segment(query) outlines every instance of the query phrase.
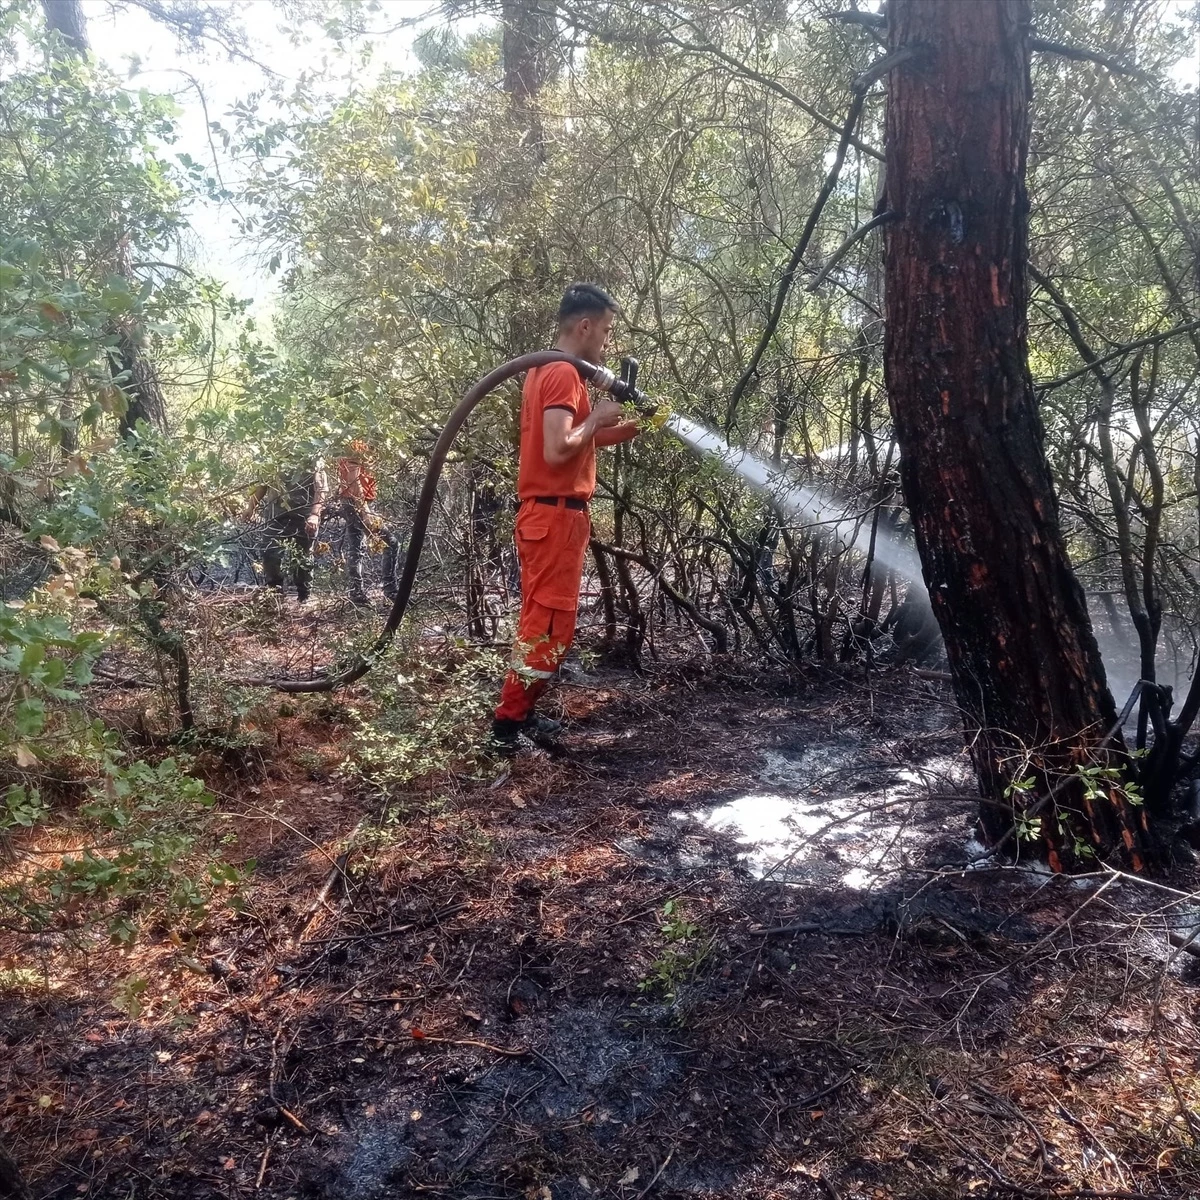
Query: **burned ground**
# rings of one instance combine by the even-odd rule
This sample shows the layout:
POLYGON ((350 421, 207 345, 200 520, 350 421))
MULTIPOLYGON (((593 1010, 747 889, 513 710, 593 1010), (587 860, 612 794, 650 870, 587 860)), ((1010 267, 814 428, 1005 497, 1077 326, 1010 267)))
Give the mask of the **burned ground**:
POLYGON ((570 723, 563 754, 527 756, 504 768, 472 763, 387 798, 337 774, 347 738, 338 703, 313 700, 288 709, 254 765, 212 764, 212 781, 239 855, 258 859, 242 914, 213 918, 196 944, 159 929, 125 952, 57 932, 7 941, 3 1131, 39 1197, 509 1198, 876 1197, 1200 1195, 1195 970, 1166 938, 1193 918, 1191 867, 1155 887, 1105 873, 1074 881, 971 860, 973 809, 955 713, 940 685, 893 671, 757 673, 699 662, 645 675, 599 671, 559 689, 570 723), (107 1002, 133 972, 149 981, 136 1017, 107 1002))

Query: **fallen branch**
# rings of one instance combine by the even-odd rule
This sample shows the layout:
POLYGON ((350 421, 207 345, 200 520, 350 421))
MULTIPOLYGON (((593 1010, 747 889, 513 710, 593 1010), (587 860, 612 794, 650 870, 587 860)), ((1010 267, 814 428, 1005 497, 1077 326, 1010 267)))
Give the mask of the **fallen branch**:
POLYGON ((805 1109, 810 1107, 839 1089, 853 1078, 853 1071, 847 1073, 824 1088, 798 1101, 787 1105, 787 1109, 805 1109))
POLYGON ((265 1180, 268 1164, 274 1144, 280 1132, 277 1128, 269 1137, 262 1155, 254 1186, 255 1191, 261 1190, 265 1180))
POLYGON ((496 1118, 467 1149, 462 1152, 454 1162, 456 1169, 461 1170, 465 1165, 482 1147, 495 1132, 506 1117, 514 1114, 529 1097, 543 1085, 544 1080, 539 1080, 522 1094, 509 1108, 507 1104, 507 1092, 503 1106, 503 1110, 500 1117, 496 1118))
POLYGON ((92 671, 94 678, 112 687, 129 690, 153 690, 162 686, 157 682, 122 676, 99 667, 94 667, 92 671))
POLYGON ((531 1048, 529 1052, 556 1072, 565 1085, 570 1085, 570 1081, 566 1073, 552 1059, 535 1049, 531 1048))
POLYGON ((1177 952, 1184 952, 1200 959, 1200 945, 1195 941, 1200 934, 1200 926, 1186 936, 1172 932, 1168 932, 1167 937, 1169 944, 1176 948, 1177 952))
POLYGON ((356 1004, 373 1004, 411 1002, 422 999, 422 995, 416 994, 412 995, 402 994, 387 994, 383 995, 361 996, 350 996, 347 1003, 356 1004))
POLYGON ((480 1048, 505 1057, 517 1058, 526 1057, 537 1052, 525 1047, 508 1048, 473 1039, 453 1039, 424 1034, 416 1030, 412 1035, 414 1042, 443 1044, 464 1047, 480 1048))
POLYGON ((852 929, 841 927, 830 927, 817 923, 800 922, 776 927, 754 927, 749 932, 750 936, 763 937, 780 936, 801 933, 819 933, 842 936, 870 936, 876 929, 852 929))
POLYGON ((278 1112, 299 1131, 306 1134, 311 1133, 311 1131, 302 1120, 283 1105, 277 1105, 278 1112))
MULTIPOLYGON (((345 871, 352 850, 348 849, 337 856, 316 897, 304 914, 304 922, 296 938, 302 940, 316 918, 318 911, 328 898, 329 894, 337 881, 341 878, 344 891, 348 889, 349 881, 345 871)), ((347 839, 348 846, 353 847, 355 839, 365 824, 366 818, 362 818, 347 839)))
POLYGON ((321 939, 312 939, 299 943, 306 946, 326 946, 330 947, 391 937, 420 928, 426 928, 470 907, 469 903, 461 903, 439 911, 424 922, 414 922, 401 926, 361 934, 340 936, 321 939))

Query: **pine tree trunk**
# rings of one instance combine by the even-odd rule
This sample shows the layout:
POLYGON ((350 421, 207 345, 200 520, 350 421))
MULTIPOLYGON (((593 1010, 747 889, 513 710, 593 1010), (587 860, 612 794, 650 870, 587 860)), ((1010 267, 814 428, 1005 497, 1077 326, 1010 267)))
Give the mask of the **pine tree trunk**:
MULTIPOLYGON (((1093 854, 1142 869, 1150 852, 1145 817, 1112 778, 1086 790, 1077 768, 1126 766, 1114 708, 1080 586, 1068 561, 1027 362, 1027 201, 1025 175, 1029 128, 1029 0, 891 0, 888 10, 889 52, 909 50, 914 56, 891 71, 887 118, 886 171, 888 208, 900 215, 886 233, 886 375, 901 460, 903 486, 935 615, 942 631, 984 801, 1002 800, 1013 780, 1033 780, 1033 788, 1009 799, 1029 816, 1017 835, 1058 870, 1089 861, 1093 854)), ((1014 814, 985 802, 980 823, 993 845, 1013 835, 1014 814)))

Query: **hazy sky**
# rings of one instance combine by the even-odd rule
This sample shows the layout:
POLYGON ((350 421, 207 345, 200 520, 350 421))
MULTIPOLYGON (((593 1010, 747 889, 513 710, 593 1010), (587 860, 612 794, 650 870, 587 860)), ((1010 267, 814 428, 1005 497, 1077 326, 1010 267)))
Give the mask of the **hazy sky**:
MULTIPOLYGON (((127 76, 132 55, 142 63, 128 86, 173 94, 180 105, 179 140, 167 153, 186 153, 207 165, 212 163, 203 105, 189 75, 202 86, 210 120, 226 123, 226 113, 236 101, 267 86, 268 73, 251 62, 233 58, 211 43, 198 51, 183 49, 174 34, 136 7, 114 13, 110 0, 83 0, 93 51, 120 76, 127 76)), ((314 27, 309 41, 297 47, 281 30, 283 13, 273 0, 227 0, 229 7, 237 11, 248 35, 252 55, 278 78, 294 80, 327 64, 332 68, 331 93, 344 92, 348 78, 365 83, 385 70, 409 71, 415 64, 410 45, 422 26, 428 27, 435 0, 382 0, 372 19, 376 28, 391 30, 374 40, 374 52, 367 67, 350 56, 339 57, 332 42, 314 27)), ((197 263, 231 284, 238 293, 268 307, 276 284, 250 248, 239 241, 230 207, 198 201, 191 214, 197 244, 192 254, 197 263)), ((1195 86, 1200 57, 1200 46, 1190 60, 1180 64, 1176 74, 1185 85, 1195 86)), ((237 183, 237 165, 221 155, 220 165, 227 186, 237 183)), ((1194 0, 1171 0, 1176 11, 1183 14, 1194 0)), ((458 27, 479 28, 484 22, 473 20, 458 27)))
MULTIPOLYGON (((183 112, 177 119, 179 140, 165 151, 170 155, 185 153, 211 167, 213 157, 206 128, 205 103, 209 120, 232 126, 226 115, 235 102, 266 87, 270 76, 255 63, 233 58, 211 42, 199 50, 185 49, 171 31, 136 7, 114 12, 107 0, 82 0, 92 49, 120 78, 128 75, 134 55, 141 63, 127 85, 173 95, 183 112), (193 80, 203 89, 204 105, 193 80)), ((344 93, 347 77, 366 82, 387 69, 406 70, 415 65, 410 46, 420 27, 407 22, 427 23, 433 0, 383 0, 374 21, 377 27, 404 25, 375 40, 375 50, 367 67, 347 56, 339 57, 332 42, 314 28, 309 42, 297 47, 281 30, 283 13, 273 0, 229 0, 229 7, 237 11, 246 30, 251 54, 278 78, 295 81, 304 72, 330 65, 342 81, 329 90, 344 93)), ((256 255, 238 236, 232 207, 200 200, 192 208, 191 221, 196 237, 192 256, 196 263, 229 283, 238 294, 269 308, 276 284, 256 255)), ((232 188, 238 176, 237 164, 225 157, 219 138, 214 140, 224 181, 232 188)))

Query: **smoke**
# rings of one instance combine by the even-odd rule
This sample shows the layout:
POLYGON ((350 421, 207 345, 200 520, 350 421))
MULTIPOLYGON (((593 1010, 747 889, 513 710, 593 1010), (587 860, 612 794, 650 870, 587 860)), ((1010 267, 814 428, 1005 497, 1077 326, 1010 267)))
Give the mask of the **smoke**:
MULTIPOLYGON (((781 513, 804 524, 822 527, 822 533, 842 548, 853 548, 866 556, 870 551, 870 523, 826 490, 792 482, 780 470, 745 449, 735 448, 714 432, 681 415, 673 414, 665 424, 680 440, 701 455, 713 458, 765 497, 781 513)), ((1093 594, 1089 596, 1089 607, 1109 686, 1119 707, 1129 695, 1140 676, 1138 644, 1135 630, 1106 593, 1102 605, 1093 594)), ((1158 655, 1157 682, 1173 686, 1176 706, 1181 702, 1195 666, 1194 643, 1185 624, 1168 618, 1164 621, 1158 655)), ((898 573, 914 588, 924 592, 920 563, 914 547, 877 528, 874 551, 875 560, 898 573)))
MULTIPOLYGON (((1140 648, 1137 636, 1119 598, 1115 603, 1108 595, 1088 594, 1088 605, 1094 632, 1104 665, 1109 688, 1118 707, 1122 706, 1141 676, 1140 648)), ((1156 657, 1156 683, 1172 687, 1176 709, 1182 702, 1195 668, 1194 649, 1191 632, 1185 622, 1168 614, 1163 619, 1156 657)), ((1137 710, 1136 705, 1129 721, 1136 722, 1137 710)))

